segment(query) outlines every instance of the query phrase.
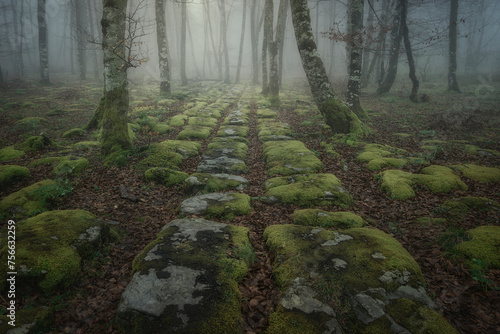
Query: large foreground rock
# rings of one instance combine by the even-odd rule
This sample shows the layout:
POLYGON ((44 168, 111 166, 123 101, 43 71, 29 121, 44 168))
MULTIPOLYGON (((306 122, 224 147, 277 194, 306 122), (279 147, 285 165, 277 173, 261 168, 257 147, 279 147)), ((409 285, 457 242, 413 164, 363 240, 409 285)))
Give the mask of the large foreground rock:
POLYGON ((154 240, 136 258, 133 264, 134 276, 123 294, 117 313, 117 323, 124 333, 241 333, 241 324, 240 295, 237 283, 245 276, 254 256, 248 237, 248 228, 233 226, 197 218, 176 220, 167 224, 154 240))
POLYGON ((268 333, 431 333, 439 334, 457 332, 441 315, 433 310, 434 305, 425 292, 423 276, 418 265, 407 251, 393 238, 379 230, 364 228, 354 228, 340 232, 311 227, 291 225, 274 225, 267 228, 264 233, 267 245, 275 257, 274 276, 283 293, 275 313, 271 315, 268 333))

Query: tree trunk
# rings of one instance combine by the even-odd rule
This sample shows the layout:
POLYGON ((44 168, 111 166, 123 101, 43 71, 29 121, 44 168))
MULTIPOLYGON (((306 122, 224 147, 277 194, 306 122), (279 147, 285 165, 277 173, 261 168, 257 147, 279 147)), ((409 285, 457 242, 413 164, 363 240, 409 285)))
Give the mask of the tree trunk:
POLYGON ((279 57, 278 62, 278 79, 279 83, 278 89, 282 86, 283 61, 283 56, 284 46, 286 27, 287 15, 289 7, 289 0, 281 0, 279 7, 278 18, 276 32, 276 39, 278 43, 278 53, 279 57))
POLYGON ((252 3, 251 11, 250 15, 251 31, 252 57, 253 83, 255 85, 259 83, 259 78, 258 80, 259 75, 258 58, 258 38, 257 27, 256 10, 257 0, 253 0, 252 3))
POLYGON ((184 86, 188 84, 188 81, 186 73, 186 50, 187 16, 187 0, 183 0, 181 4, 181 38, 180 53, 181 51, 180 68, 181 84, 184 86))
POLYGON ((453 91, 460 92, 456 76, 457 64, 457 54, 456 56, 457 48, 457 36, 458 14, 458 0, 451 0, 450 7, 449 35, 449 60, 448 83, 448 89, 453 91))
POLYGON ((48 37, 46 19, 45 14, 46 4, 46 0, 38 0, 37 15, 38 21, 39 43, 39 56, 40 60, 41 84, 44 85, 50 85, 49 70, 48 47, 48 37))
MULTIPOLYGON (((95 4, 92 2, 87 5, 88 11, 88 15, 90 31, 91 35, 97 38, 97 33, 96 24, 95 26, 96 21, 94 16, 96 11, 91 9, 93 8, 91 7, 95 4)), ((100 81, 99 60, 98 53, 98 49, 94 48, 93 52, 92 52, 94 60, 93 72, 95 81, 100 81)))
POLYGON ((366 118, 367 116, 361 105, 359 98, 361 81, 362 52, 363 36, 363 12, 364 0, 349 0, 348 13, 348 38, 347 45, 349 57, 349 73, 347 97, 347 106, 360 118, 366 118))
POLYGON ((407 24, 407 20, 408 0, 400 0, 402 8, 402 15, 401 19, 402 23, 402 30, 404 41, 405 48, 407 56, 409 67, 409 76, 412 82, 412 90, 410 96, 410 100, 416 103, 418 102, 418 96, 419 82, 416 76, 415 66, 415 62, 413 57, 411 45, 409 38, 409 30, 407 24))
POLYGON ((205 2, 206 8, 207 17, 210 33, 209 33, 211 40, 212 47, 214 56, 214 60, 217 66, 219 79, 223 80, 222 79, 222 70, 221 63, 219 60, 219 54, 215 45, 214 36, 211 19, 210 12, 210 4, 207 2, 205 2))
POLYGON ((86 80, 86 61, 84 37, 84 22, 85 20, 84 15, 85 11, 82 8, 84 4, 80 1, 76 0, 75 3, 76 25, 77 43, 77 57, 78 61, 79 71, 80 80, 86 80))
POLYGON ((131 149, 132 145, 128 130, 128 121, 129 97, 127 75, 127 65, 126 60, 122 58, 125 53, 125 47, 124 43, 127 0, 103 0, 103 17, 101 22, 103 39, 104 63, 104 107, 101 140, 101 152, 104 156, 108 156, 113 153, 119 154, 120 151, 126 151, 131 149))
POLYGON ((369 4, 367 21, 365 29, 368 29, 365 45, 363 51, 362 71, 361 74, 361 88, 366 88, 369 83, 369 75, 368 70, 369 72, 370 58, 370 53, 369 49, 372 42, 372 37, 373 33, 372 29, 374 18, 374 11, 369 4))
POLYGON ((238 61, 237 68, 237 70, 235 79, 235 83, 239 83, 240 78, 240 74, 242 62, 243 50, 245 36, 246 24, 246 16, 247 4, 247 0, 243 0, 243 4, 242 25, 241 32, 238 61))
POLYGON ((272 40, 269 44, 269 57, 270 63, 269 86, 268 96, 271 103, 275 106, 279 105, 280 103, 279 93, 280 89, 280 74, 278 64, 278 53, 280 49, 282 50, 284 32, 286 21, 286 12, 288 8, 288 0, 282 0, 280 1, 277 25, 275 30, 276 32, 273 42, 272 40))
POLYGON ((219 6, 221 18, 221 23, 222 47, 224 55, 225 70, 224 71, 224 83, 229 84, 230 82, 230 78, 229 69, 230 71, 229 63, 229 59, 227 41, 227 26, 226 17, 225 4, 225 0, 219 0, 219 6))
POLYGON ((168 54, 168 49, 166 29, 165 16, 165 0, 155 0, 156 26, 157 39, 158 53, 159 63, 160 85, 160 95, 171 95, 170 73, 168 54))
POLYGON ((3 71, 1 65, 0 66, 0 83, 3 83, 4 79, 3 78, 3 71))
POLYGON ((326 74, 325 68, 317 50, 313 35, 309 10, 306 0, 291 0, 292 19, 298 48, 304 70, 308 79, 311 91, 316 104, 326 123, 332 130, 334 134, 341 133, 345 134, 350 133, 361 135, 366 132, 364 126, 357 116, 335 96, 333 89, 326 74))
POLYGON ((401 5, 399 1, 397 1, 394 11, 392 23, 393 27, 391 34, 392 43, 387 74, 377 91, 377 95, 388 93, 392 87, 396 77, 397 73, 398 64, 402 33, 401 30, 401 5))
POLYGON ((264 23, 263 40, 261 57, 262 73, 262 89, 261 93, 265 96, 267 96, 269 90, 268 73, 268 55, 269 45, 272 40, 273 36, 273 26, 272 28, 273 20, 273 0, 265 0, 264 15, 264 23))

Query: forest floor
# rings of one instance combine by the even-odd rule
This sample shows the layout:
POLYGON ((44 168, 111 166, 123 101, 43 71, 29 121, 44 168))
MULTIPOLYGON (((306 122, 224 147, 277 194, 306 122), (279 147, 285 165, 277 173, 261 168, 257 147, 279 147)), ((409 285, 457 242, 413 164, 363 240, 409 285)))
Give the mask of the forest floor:
MULTIPOLYGON (((426 289, 446 319, 462 333, 500 333, 500 269, 472 272, 450 246, 450 240, 457 242, 464 238, 466 230, 483 225, 500 225, 498 211, 475 211, 451 217, 438 209, 446 199, 463 196, 479 196, 500 202, 500 183, 483 183, 462 177, 469 190, 435 194, 422 187, 415 188, 416 196, 407 200, 394 200, 381 188, 377 172, 368 170, 365 163, 356 159, 362 148, 342 143, 334 142, 334 149, 340 156, 329 155, 322 142, 332 143, 332 136, 323 124, 312 104, 306 84, 302 83, 298 89, 305 99, 287 101, 287 89, 282 90, 285 107, 278 109, 278 120, 290 124, 295 137, 316 153, 323 164, 323 172, 335 174, 355 200, 348 210, 364 218, 370 226, 386 232, 395 237, 419 264, 426 281, 426 289), (446 219, 439 223, 423 223, 416 220, 426 216, 446 219), (309 108, 307 112, 294 112, 299 106, 309 108)), ((144 157, 137 153, 132 155, 124 167, 103 166, 97 149, 84 150, 69 149, 74 154, 89 159, 91 165, 83 174, 66 180, 72 191, 54 202, 53 209, 85 209, 108 221, 114 221, 122 236, 120 242, 114 243, 83 266, 74 285, 51 295, 38 294, 22 295, 17 302, 22 306, 49 305, 56 310, 52 333, 119 333, 114 326, 114 316, 122 294, 132 276, 132 261, 168 222, 179 218, 179 204, 187 197, 181 186, 168 187, 146 182, 139 162, 144 157), (133 201, 120 195, 120 185, 141 200, 133 201)), ((478 82, 462 87, 463 93, 448 93, 443 86, 424 84, 422 90, 429 100, 418 104, 410 102, 404 86, 395 87, 390 95, 376 97, 370 89, 361 96, 361 103, 370 116, 366 122, 374 131, 362 141, 396 147, 426 159, 432 164, 445 166, 469 163, 500 168, 500 156, 478 154, 464 145, 500 151, 500 113, 499 84, 484 87, 478 82), (441 140, 432 150, 422 149, 423 140, 441 140)), ((101 86, 91 83, 57 82, 52 87, 40 87, 31 82, 4 83, 0 87, 0 148, 21 143, 28 137, 43 132, 66 148, 78 141, 93 140, 90 133, 74 139, 61 138, 61 134, 70 129, 83 127, 91 117, 101 95, 101 86), (27 117, 44 117, 21 126, 16 122, 27 117)), ((260 333, 267 327, 269 314, 273 311, 280 293, 272 279, 272 260, 268 255, 262 234, 266 227, 273 224, 291 224, 295 206, 268 204, 258 199, 264 195, 264 183, 268 177, 262 157, 262 147, 257 137, 256 118, 252 115, 250 122, 248 165, 251 173, 244 175, 250 185, 242 191, 252 197, 253 214, 223 222, 248 227, 259 259, 240 286, 244 301, 242 309, 245 333, 260 333)), ((0 198, 36 182, 52 177, 49 165, 29 166, 34 159, 58 154, 61 148, 50 147, 43 151, 29 152, 23 157, 3 163, 30 167, 31 174, 28 179, 0 191, 0 198)), ((175 96, 187 98, 154 115, 162 122, 181 112, 189 99, 204 96, 203 84, 193 83, 175 96)), ((154 87, 131 87, 131 109, 155 106, 158 101, 154 87)), ((136 147, 176 138, 179 128, 162 135, 146 130, 137 132, 136 147)), ((184 160, 181 170, 193 174, 201 157, 184 160)), ((406 165, 402 170, 417 173, 426 165, 406 165)), ((216 127, 210 137, 202 142, 202 152, 215 133, 216 127)), ((246 87, 259 99, 258 88, 246 87)), ((225 86, 209 83, 221 91, 225 86)), ((5 299, 0 299, 0 307, 6 307, 5 299)))

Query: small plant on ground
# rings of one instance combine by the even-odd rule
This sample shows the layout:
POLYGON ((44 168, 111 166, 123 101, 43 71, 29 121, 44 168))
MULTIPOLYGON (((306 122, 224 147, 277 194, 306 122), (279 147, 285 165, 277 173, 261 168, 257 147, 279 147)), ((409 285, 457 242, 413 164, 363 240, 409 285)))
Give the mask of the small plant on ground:
POLYGON ((497 286, 495 282, 486 276, 488 271, 488 264, 485 262, 475 258, 471 260, 472 266, 470 270, 473 280, 479 282, 485 292, 490 287, 495 290, 500 290, 500 286, 497 286))

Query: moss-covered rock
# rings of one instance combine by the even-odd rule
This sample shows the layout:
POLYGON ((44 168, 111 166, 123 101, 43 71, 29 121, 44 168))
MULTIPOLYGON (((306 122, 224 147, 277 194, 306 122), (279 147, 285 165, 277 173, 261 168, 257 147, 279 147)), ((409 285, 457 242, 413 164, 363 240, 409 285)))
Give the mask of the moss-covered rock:
POLYGON ((189 175, 183 172, 161 167, 155 167, 150 169, 146 170, 145 177, 147 181, 153 181, 167 186, 171 186, 179 184, 185 181, 185 180, 189 175))
POLYGON ((489 268, 500 269, 500 226, 482 226, 466 231, 471 240, 461 242, 454 247, 456 251, 470 261, 476 259, 481 261, 487 264, 489 268))
POLYGON ((0 201, 0 215, 5 216, 14 216, 18 219, 31 216, 49 208, 50 204, 50 199, 57 196, 60 192, 60 189, 56 181, 47 179, 34 184, 9 195, 0 201))
POLYGON ((488 198, 482 197, 464 196, 466 197, 462 197, 449 200, 446 200, 441 207, 441 209, 448 213, 453 214, 459 214, 467 212, 474 210, 485 210, 487 211, 491 210, 500 211, 500 204, 497 202, 488 198))
POLYGON ((34 136, 30 137, 20 144, 20 148, 23 150, 28 151, 40 151, 45 149, 49 146, 54 144, 54 142, 46 136, 34 136))
POLYGON ((442 166, 433 165, 422 169, 422 174, 414 174, 398 170, 388 170, 378 174, 382 180, 381 188, 390 193, 392 198, 397 199, 407 199, 415 196, 415 192, 412 186, 413 184, 425 185, 431 192, 436 193, 449 192, 455 190, 467 190, 468 188, 466 184, 462 182, 459 176, 453 173, 452 169, 442 166))
POLYGON ((64 138, 69 138, 80 137, 84 135, 84 131, 80 128, 73 128, 75 129, 71 129, 63 133, 62 136, 64 138))
POLYGON ((245 143, 239 142, 233 142, 230 141, 226 142, 214 142, 210 143, 207 147, 207 151, 203 154, 210 157, 216 157, 222 155, 232 158, 236 158, 244 161, 247 157, 248 151, 248 147, 245 143))
POLYGON ((453 165, 449 167, 459 171, 466 177, 477 181, 486 183, 491 182, 500 182, 500 169, 498 168, 478 166, 473 164, 464 164, 460 165, 453 165))
MULTIPOLYGON (((37 216, 27 219, 16 224, 16 263, 19 263, 16 278, 17 282, 38 288, 47 293, 60 286, 66 287, 72 284, 80 268, 81 261, 89 258, 105 243, 109 241, 111 237, 109 225, 97 219, 95 215, 83 210, 57 210, 42 213, 37 216)), ((0 290, 4 289, 6 284, 8 247, 5 245, 0 251, 1 264, 2 270, 0 274, 1 281, 0 290)))
POLYGON ((15 149, 14 146, 10 146, 0 149, 0 161, 6 161, 16 159, 21 157, 25 155, 25 151, 15 149))
POLYGON ((168 140, 164 142, 161 143, 164 144, 166 148, 167 147, 182 155, 183 158, 186 159, 193 157, 198 156, 201 145, 199 142, 191 141, 172 140, 168 140))
POLYGON ((90 163, 86 158, 71 156, 66 156, 61 159, 56 167, 54 168, 53 173, 58 176, 65 175, 77 175, 89 167, 90 163))
POLYGON ((340 180, 332 174, 310 174, 308 175, 296 175, 289 177, 276 177, 266 181, 266 191, 265 195, 268 201, 273 203, 277 202, 282 203, 308 207, 314 206, 333 205, 344 207, 348 206, 352 200, 351 196, 341 186, 340 180))
POLYGON ((263 138, 271 136, 290 136, 293 132, 289 125, 285 123, 275 121, 271 121, 265 120, 267 121, 260 121, 258 127, 258 136, 261 141, 264 141, 263 138))
POLYGON ((30 173, 29 168, 13 165, 0 165, 0 187, 6 187, 6 186, 17 182, 25 178, 29 177, 30 173))
POLYGON ((367 168, 372 171, 376 170, 380 170, 387 167, 391 167, 400 168, 406 165, 409 162, 405 159, 401 158, 389 157, 395 154, 402 154, 406 152, 400 149, 396 149, 389 146, 376 144, 369 144, 364 147, 362 152, 358 154, 357 159, 361 161, 367 162, 367 168))
POLYGON ((290 141, 268 141, 263 144, 264 149, 263 154, 266 161, 266 166, 269 175, 289 175, 314 173, 320 171, 323 166, 321 161, 317 158, 313 152, 307 149, 303 143, 299 141, 292 140, 290 141))
POLYGON ((92 149, 98 149, 100 145, 98 141, 82 141, 74 144, 73 147, 78 150, 86 151, 92 149))
POLYGON ((191 194, 195 194, 201 192, 219 192, 227 190, 242 190, 247 186, 248 182, 245 178, 239 176, 221 173, 217 174, 199 173, 194 173, 185 180, 184 187, 185 192, 191 194))
POLYGON ((359 216, 350 212, 329 212, 317 209, 304 209, 302 210, 297 210, 294 212, 292 217, 295 224, 301 225, 323 227, 332 227, 344 229, 355 227, 363 227, 367 223, 359 216))
POLYGON ((185 125, 186 121, 188 120, 189 116, 182 114, 181 114, 173 116, 170 120, 169 123, 170 126, 181 126, 185 125))
POLYGON ((13 315, 13 317, 8 309, 5 315, 0 315, 0 332, 11 334, 21 333, 26 334, 31 334, 43 332, 49 332, 51 329, 52 322, 54 318, 54 314, 53 310, 45 306, 39 307, 29 307, 15 310, 13 315), (14 326, 8 323, 12 321, 12 319, 16 319, 12 323, 16 325, 14 326))
POLYGON ((246 215, 251 213, 250 197, 246 194, 234 193, 210 193, 189 198, 183 201, 181 205, 181 212, 184 214, 205 215, 208 217, 219 217, 227 219, 232 219, 236 216, 246 215))
POLYGON ((248 135, 249 128, 245 126, 222 126, 217 133, 217 136, 220 137, 232 136, 247 137, 248 135))
POLYGON ((211 129, 210 127, 194 126, 187 126, 178 134, 177 138, 180 140, 189 139, 206 139, 210 136, 211 129))
POLYGON ((486 149, 480 148, 474 145, 467 145, 469 144, 463 146, 466 153, 473 155, 486 156, 493 156, 500 157, 500 152, 495 150, 490 149, 486 149))
POLYGON ((190 218, 172 221, 164 227, 158 235, 133 262, 134 276, 122 296, 117 313, 117 323, 122 331, 132 333, 161 333, 165 331, 179 333, 241 333, 241 298, 238 288, 238 283, 245 275, 255 256, 248 236, 249 230, 243 227, 227 225, 201 219, 190 218))
POLYGON ((270 109, 258 109, 257 112, 257 117, 260 118, 275 118, 277 117, 277 113, 274 111, 270 109))
POLYGON ((151 144, 149 148, 146 152, 147 157, 140 161, 140 164, 145 166, 160 167, 178 167, 182 164, 183 160, 183 156, 179 153, 175 152, 173 148, 168 146, 167 142, 163 142, 161 143, 157 143, 151 144))
POLYGON ((216 118, 206 117, 189 117, 188 121, 188 125, 197 126, 201 126, 208 127, 212 128, 216 126, 218 121, 216 118))

